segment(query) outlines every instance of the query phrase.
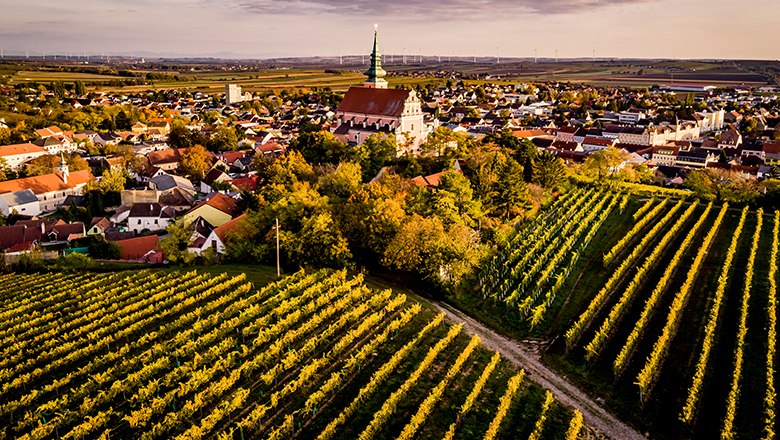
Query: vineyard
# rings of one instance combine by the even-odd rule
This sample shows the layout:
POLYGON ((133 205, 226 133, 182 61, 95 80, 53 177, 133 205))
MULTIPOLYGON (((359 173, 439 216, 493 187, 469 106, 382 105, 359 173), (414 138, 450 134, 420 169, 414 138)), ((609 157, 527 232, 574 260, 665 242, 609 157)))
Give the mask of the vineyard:
MULTIPOLYGON (((284 439, 457 438, 581 438, 589 433, 580 413, 567 409, 506 360, 482 347, 479 337, 471 337, 403 294, 369 289, 360 277, 350 277, 343 271, 299 272, 257 289, 243 276, 207 275, 196 272, 138 271, 107 274, 9 274, 0 276, 0 438, 40 439, 45 438, 284 439)), ((609 195, 593 203, 605 209, 622 200, 609 195)), ((580 235, 590 233, 600 216, 583 221, 580 235)))
POLYGON ((481 319, 518 337, 536 336, 552 342, 545 352, 545 361, 605 402, 616 414, 657 438, 775 439, 777 417, 775 385, 778 234, 780 214, 691 200, 661 198, 639 199, 604 191, 580 188, 563 195, 534 220, 523 225, 479 276, 476 302, 459 299, 459 305, 481 319))

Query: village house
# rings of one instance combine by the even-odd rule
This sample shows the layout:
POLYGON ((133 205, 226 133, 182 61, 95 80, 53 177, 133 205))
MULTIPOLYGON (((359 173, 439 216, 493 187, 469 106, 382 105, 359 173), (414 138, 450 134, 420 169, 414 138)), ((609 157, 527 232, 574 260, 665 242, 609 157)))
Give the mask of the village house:
POLYGON ((211 198, 199 204, 183 215, 184 224, 193 222, 199 217, 204 219, 211 225, 215 227, 219 227, 233 219, 237 212, 236 201, 230 197, 221 193, 215 193, 211 198))
POLYGON ((65 200, 68 196, 81 194, 84 186, 93 176, 89 170, 83 170, 70 173, 63 157, 57 173, 36 176, 0 182, 0 194, 29 190, 33 192, 39 201, 40 211, 45 212, 55 211, 65 200))
POLYGON ((28 162, 33 159, 49 154, 47 150, 31 143, 23 143, 21 144, 17 144, 0 146, 0 157, 4 159, 10 169, 15 171, 20 169, 28 162))
POLYGON ((159 203, 136 203, 130 210, 127 220, 129 229, 135 233, 139 233, 145 230, 152 231, 164 230, 176 216, 176 212, 172 207, 164 206, 159 203))

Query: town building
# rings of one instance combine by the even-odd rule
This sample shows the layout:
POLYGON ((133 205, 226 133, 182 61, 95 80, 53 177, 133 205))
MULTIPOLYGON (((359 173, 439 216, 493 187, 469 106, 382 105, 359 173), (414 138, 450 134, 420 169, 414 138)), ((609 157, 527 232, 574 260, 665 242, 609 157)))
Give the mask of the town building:
POLYGON ((244 97, 242 93, 242 89, 240 85, 234 84, 226 84, 225 100, 225 104, 229 106, 230 105, 242 102, 244 101, 244 97))
POLYGON ((89 170, 83 170, 70 173, 63 156, 57 173, 48 174, 0 182, 0 194, 29 190, 33 192, 38 200, 41 212, 55 211, 65 200, 68 196, 81 195, 83 188, 93 177, 89 170))
POLYGON ((31 143, 23 143, 21 144, 17 144, 0 146, 0 158, 4 159, 10 169, 15 171, 20 169, 28 162, 33 159, 49 154, 47 150, 31 143))
POLYGON ((398 147, 396 155, 410 154, 415 155, 419 153, 419 146, 427 139, 427 129, 425 124, 421 101, 414 90, 388 89, 388 82, 384 79, 386 73, 381 64, 381 56, 378 45, 378 33, 375 29, 373 50, 371 56, 371 65, 364 73, 367 77, 362 87, 351 87, 336 110, 335 136, 353 145, 358 145, 364 142, 367 137, 377 133, 384 135, 395 135, 398 147))

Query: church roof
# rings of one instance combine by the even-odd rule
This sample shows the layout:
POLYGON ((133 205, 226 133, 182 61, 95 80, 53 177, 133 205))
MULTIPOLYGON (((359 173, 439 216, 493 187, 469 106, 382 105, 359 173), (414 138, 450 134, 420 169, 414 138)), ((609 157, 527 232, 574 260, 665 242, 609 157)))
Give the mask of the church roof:
POLYGON ((376 115, 398 117, 402 114, 404 108, 404 104, 409 95, 410 91, 401 89, 382 89, 362 87, 351 87, 338 107, 337 111, 348 113, 356 113, 370 115, 376 115))

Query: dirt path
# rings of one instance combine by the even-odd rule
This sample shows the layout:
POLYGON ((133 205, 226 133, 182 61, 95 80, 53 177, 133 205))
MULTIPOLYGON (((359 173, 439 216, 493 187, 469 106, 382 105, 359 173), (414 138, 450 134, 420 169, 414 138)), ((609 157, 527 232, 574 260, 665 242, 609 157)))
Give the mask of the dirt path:
POLYGON ((500 335, 494 332, 479 322, 456 309, 448 305, 428 300, 436 307, 445 314, 447 318, 456 323, 462 323, 465 330, 469 333, 479 335, 484 345, 499 352, 504 357, 519 367, 524 369, 528 377, 553 393, 556 399, 565 405, 578 409, 583 415, 584 422, 608 438, 618 440, 638 440, 647 438, 630 426, 619 420, 565 378, 552 371, 544 365, 535 350, 515 341, 500 335))

